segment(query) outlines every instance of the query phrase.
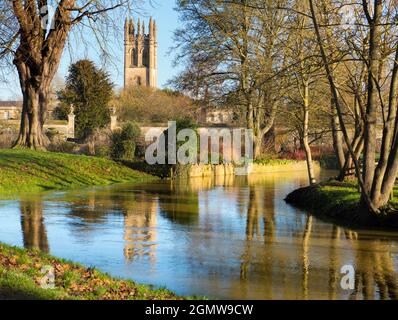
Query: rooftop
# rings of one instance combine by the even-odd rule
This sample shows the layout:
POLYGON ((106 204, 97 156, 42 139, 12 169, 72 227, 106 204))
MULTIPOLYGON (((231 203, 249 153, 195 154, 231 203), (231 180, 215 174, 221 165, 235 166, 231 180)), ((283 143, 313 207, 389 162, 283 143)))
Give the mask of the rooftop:
POLYGON ((22 104, 22 102, 20 101, 0 101, 0 107, 10 107, 21 106, 22 104))

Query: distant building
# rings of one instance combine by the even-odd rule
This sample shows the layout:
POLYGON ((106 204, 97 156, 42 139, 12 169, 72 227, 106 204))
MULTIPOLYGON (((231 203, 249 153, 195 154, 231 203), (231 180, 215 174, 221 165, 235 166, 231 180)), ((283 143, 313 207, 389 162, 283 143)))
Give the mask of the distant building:
POLYGON ((205 107, 201 108, 201 113, 199 122, 203 124, 214 125, 230 125, 234 123, 234 111, 223 108, 205 107))
POLYGON ((22 111, 22 102, 18 101, 0 101, 0 120, 15 120, 20 119, 20 115, 22 111))
POLYGON ((157 30, 156 23, 151 17, 149 24, 149 32, 145 34, 145 23, 141 24, 139 18, 136 26, 134 21, 127 18, 125 22, 124 63, 124 87, 135 86, 144 86, 156 88, 157 84, 157 30))
MULTIPOLYGON (((0 120, 18 120, 21 118, 22 110, 22 101, 0 101, 0 120)), ((51 92, 48 99, 48 103, 47 107, 46 116, 47 119, 53 119, 53 114, 54 110, 58 103, 58 101, 57 97, 55 93, 51 92)))
MULTIPOLYGON (((75 116, 72 110, 68 116, 68 120, 52 120, 52 116, 56 101, 55 96, 51 94, 49 101, 46 121, 43 128, 47 131, 52 131, 57 133, 66 138, 75 138, 75 116)), ((0 121, 3 121, 2 125, 8 128, 7 124, 12 125, 19 125, 21 117, 22 111, 22 101, 0 101, 0 121)))

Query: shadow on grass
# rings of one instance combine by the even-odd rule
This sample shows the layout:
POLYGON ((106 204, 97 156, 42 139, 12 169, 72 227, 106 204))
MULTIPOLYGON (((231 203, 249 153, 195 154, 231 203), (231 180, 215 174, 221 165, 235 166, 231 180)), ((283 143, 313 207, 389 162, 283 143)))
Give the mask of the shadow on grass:
POLYGON ((34 293, 25 292, 21 290, 16 289, 7 287, 0 287, 0 300, 44 300, 44 298, 33 294, 34 293))

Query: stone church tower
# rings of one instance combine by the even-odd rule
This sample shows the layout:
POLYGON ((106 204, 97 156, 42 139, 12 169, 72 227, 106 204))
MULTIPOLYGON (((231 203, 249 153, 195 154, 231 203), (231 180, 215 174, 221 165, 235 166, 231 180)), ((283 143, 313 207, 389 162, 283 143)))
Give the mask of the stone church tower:
POLYGON ((125 30, 124 34, 125 39, 124 54, 124 87, 133 86, 138 86, 157 87, 157 31, 156 22, 150 18, 148 34, 146 34, 144 21, 141 26, 140 18, 136 26, 133 20, 126 19, 125 24, 125 30))

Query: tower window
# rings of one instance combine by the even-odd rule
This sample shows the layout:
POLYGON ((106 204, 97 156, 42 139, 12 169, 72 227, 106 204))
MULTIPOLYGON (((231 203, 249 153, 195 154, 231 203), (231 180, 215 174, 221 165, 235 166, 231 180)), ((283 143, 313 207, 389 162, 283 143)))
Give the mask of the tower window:
POLYGON ((143 64, 146 68, 147 67, 149 66, 149 59, 148 48, 145 48, 143 52, 143 64))
POLYGON ((136 49, 132 49, 131 54, 131 64, 132 66, 136 66, 137 64, 137 58, 136 49))

